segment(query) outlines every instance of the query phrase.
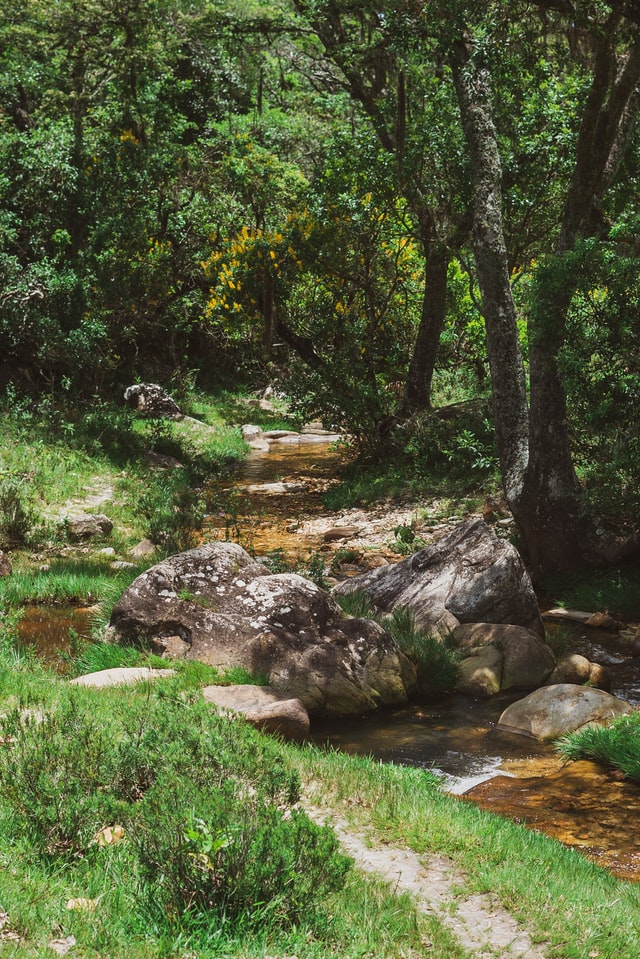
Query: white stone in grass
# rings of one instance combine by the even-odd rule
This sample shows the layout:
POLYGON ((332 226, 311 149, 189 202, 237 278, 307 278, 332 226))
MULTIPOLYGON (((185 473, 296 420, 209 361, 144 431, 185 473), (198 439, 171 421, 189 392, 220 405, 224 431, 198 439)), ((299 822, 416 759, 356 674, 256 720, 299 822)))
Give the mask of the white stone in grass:
POLYGON ((145 667, 115 667, 79 676, 71 680, 71 684, 87 687, 104 688, 125 685, 131 685, 142 682, 149 682, 175 675, 175 671, 171 669, 156 669, 145 667))

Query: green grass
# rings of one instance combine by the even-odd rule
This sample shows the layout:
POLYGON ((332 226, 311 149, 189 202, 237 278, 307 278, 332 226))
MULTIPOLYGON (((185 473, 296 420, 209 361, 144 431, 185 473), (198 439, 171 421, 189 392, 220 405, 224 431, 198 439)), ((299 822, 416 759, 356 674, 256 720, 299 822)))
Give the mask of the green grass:
POLYGON ((270 399, 273 410, 263 410, 249 402, 254 398, 249 393, 239 394, 226 391, 218 394, 213 399, 202 394, 193 394, 187 404, 192 415, 202 419, 210 425, 227 424, 241 425, 249 423, 259 426, 264 430, 278 429, 297 430, 302 426, 302 422, 296 417, 290 414, 286 400, 276 397, 270 399))
POLYGON ((568 760, 591 759, 603 765, 620 770, 627 777, 640 785, 640 711, 617 718, 611 725, 606 727, 596 726, 588 727, 566 736, 559 740, 556 745, 560 753, 568 760))
POLYGON ((119 596, 141 571, 142 567, 114 571, 110 565, 110 559, 98 557, 91 559, 72 559, 55 557, 43 568, 17 567, 11 576, 0 579, 0 605, 16 607, 29 603, 50 604, 54 603, 90 605, 101 602, 115 594, 119 596))
POLYGON ((377 616, 366 595, 358 591, 345 594, 336 594, 335 598, 346 615, 361 618, 374 619, 384 627, 407 657, 416 666, 417 676, 417 684, 416 695, 430 697, 440 695, 454 689, 459 675, 459 656, 455 649, 447 643, 416 628, 414 615, 411 610, 404 607, 396 607, 389 616, 377 616))
MULTIPOLYGON (((215 748, 218 762, 232 762, 255 751, 255 769, 259 770, 263 747, 271 773, 298 774, 306 800, 347 821, 350 829, 372 843, 389 847, 400 843, 423 855, 446 854, 463 873, 453 898, 490 891, 539 938, 549 941, 548 954, 556 959, 580 959, 596 952, 600 959, 636 959, 640 922, 640 886, 622 882, 559 843, 440 792, 437 779, 427 772, 318 749, 279 744, 249 732, 241 722, 224 726, 224 746, 200 744, 193 722, 205 722, 199 710, 192 714, 188 690, 212 677, 202 674, 202 663, 193 667, 151 689, 145 686, 115 690, 79 690, 71 696, 78 708, 69 715, 77 727, 72 737, 63 728, 43 738, 35 727, 29 751, 46 745, 46 770, 56 763, 58 743, 70 742, 66 761, 86 774, 84 724, 101 737, 104 764, 123 740, 119 722, 149 740, 137 762, 148 760, 168 737, 178 747, 175 757, 190 780, 201 777, 199 750, 215 748), (149 720, 151 714, 164 717, 160 726, 149 720)), ((150 879, 139 864, 137 847, 126 821, 124 842, 103 848, 90 844, 74 855, 42 853, 28 829, 16 829, 16 814, 6 789, 0 787, 0 909, 10 917, 4 928, 16 933, 21 941, 2 941, 2 954, 19 959, 53 955, 46 946, 54 938, 76 937, 75 956, 145 959, 180 957, 241 959, 296 955, 300 959, 362 959, 366 956, 461 959, 466 955, 436 916, 419 915, 410 897, 396 894, 391 885, 351 872, 344 887, 326 894, 316 908, 289 927, 263 906, 232 921, 195 911, 161 913, 142 892, 150 879), (69 900, 85 898, 96 905, 90 911, 66 908, 69 900)), ((9 622, 0 628, 0 714, 23 703, 36 711, 57 710, 69 697, 68 686, 31 656, 19 656, 12 651, 9 622)), ((174 801, 152 821, 161 846, 170 839, 174 801)), ((67 773, 65 803, 75 801, 67 773)), ((26 771, 35 769, 25 744, 26 771)))
POLYGON ((612 616, 629 620, 640 619, 640 567, 635 564, 624 567, 558 574, 548 578, 544 585, 544 593, 551 597, 554 605, 588 611, 607 611, 612 616))
MULTIPOLYGON (((168 495, 184 498, 184 490, 243 459, 248 449, 238 429, 227 425, 219 416, 214 426, 135 417, 127 408, 98 402, 80 416, 76 411, 41 403, 39 410, 15 398, 3 409, 0 426, 0 549, 51 546, 67 541, 64 517, 69 511, 105 512, 115 525, 107 543, 122 551, 149 533, 149 521, 144 509, 144 501, 165 501, 168 495), (168 475, 148 465, 148 452, 173 455, 185 468, 168 475), (93 496, 102 497, 97 506, 90 501, 93 496)), ((164 503, 170 517, 171 503, 164 503)))
MULTIPOLYGON (((86 846, 70 857, 39 849, 28 829, 16 830, 16 809, 9 806, 8 789, 0 790, 0 910, 9 916, 0 933, 1 955, 20 959, 53 956, 49 942, 72 935, 78 940, 71 956, 131 959, 296 956, 300 959, 402 959, 462 959, 466 955, 435 916, 418 915, 413 902, 387 885, 351 872, 343 888, 328 892, 316 910, 288 927, 265 905, 254 904, 250 915, 227 919, 188 909, 158 910, 153 897, 139 895, 149 881, 131 837, 112 847, 86 846), (95 910, 67 909, 69 899, 94 900, 95 910), (1 935, 14 931, 17 941, 1 935)), ((542 940, 549 940, 548 954, 556 959, 636 959, 640 928, 640 885, 625 883, 552 840, 441 793, 434 778, 421 770, 380 764, 367 759, 266 742, 239 723, 229 728, 227 745, 204 765, 213 770, 223 750, 235 761, 250 740, 258 771, 263 748, 268 758, 268 775, 297 773, 304 784, 305 798, 348 821, 352 829, 375 844, 405 844, 421 854, 446 854, 465 873, 455 896, 491 891, 542 940)), ((199 447, 193 436, 134 422, 129 413, 98 405, 82 419, 57 417, 58 442, 50 442, 52 410, 45 417, 15 403, 13 413, 2 420, 0 476, 16 482, 17 495, 36 516, 25 545, 59 547, 62 534, 54 520, 67 499, 85 496, 87 487, 112 486, 114 498, 102 508, 117 524, 109 543, 123 550, 149 530, 140 510, 141 489, 155 482, 142 457, 153 442, 175 451, 194 472, 214 469, 240 452, 237 429, 217 448, 199 447)), ((114 572, 106 559, 78 563, 46 556, 28 560, 14 552, 15 575, 0 583, 0 714, 26 707, 38 714, 57 709, 68 693, 66 684, 29 652, 15 646, 18 606, 26 601, 102 600, 104 617, 132 574, 114 572)), ((194 689, 211 682, 255 681, 255 677, 222 674, 201 663, 176 663, 177 678, 154 687, 76 692, 89 726, 104 733, 104 757, 108 757, 124 735, 118 717, 136 717, 136 728, 149 735, 149 748, 164 735, 164 720, 148 727, 149 715, 165 716, 163 698, 171 701, 171 736, 164 745, 178 744, 186 763, 158 814, 148 818, 145 829, 171 865, 169 840, 175 835, 174 814, 178 801, 204 772, 189 700, 194 689)), ((355 485, 348 495, 375 499, 424 491, 425 476, 409 476, 396 463, 385 474, 360 470, 351 476, 355 485)), ((140 663, 168 665, 138 652, 98 643, 76 648, 71 666, 74 673, 140 663)), ((623 570, 619 582, 609 582, 597 605, 619 616, 623 608, 638 610, 638 581, 623 570)), ((464 499, 458 482, 444 480, 431 493, 439 498, 433 517, 455 515, 464 499)), ((52 743, 70 742, 69 763, 86 737, 82 722, 71 737, 41 738, 50 771, 56 755, 52 743)), ((217 431, 224 417, 210 400, 194 398, 191 410, 217 431)), ((635 726, 593 757, 610 764, 638 734, 635 726)), ((278 421, 254 415, 255 409, 230 402, 225 417, 272 426, 278 421)), ((155 515, 168 496, 160 483, 148 498, 149 511, 155 515)), ((555 593, 568 605, 584 605, 565 585, 555 593)), ((210 856, 209 837, 201 831, 196 856, 210 856)), ((68 803, 74 800, 64 777, 55 795, 68 803)), ((475 480, 465 508, 483 488, 475 480)), ((633 776, 632 764, 618 767, 633 776)), ((194 808, 204 799, 193 794, 194 808)))
MULTIPOLYGON (((0 912, 7 915, 1 931, 2 954, 19 959, 53 954, 48 945, 55 939, 76 938, 75 955, 141 959, 171 956, 195 957, 297 955, 302 959, 356 959, 365 955, 418 955, 422 942, 432 941, 434 959, 462 959, 463 954, 436 918, 418 916, 409 897, 397 897, 385 884, 352 874, 334 888, 327 867, 335 845, 329 831, 312 827, 310 846, 300 845, 296 854, 308 863, 291 874, 305 895, 298 907, 284 866, 271 867, 288 852, 286 832, 274 834, 272 851, 243 812, 263 794, 269 819, 270 798, 282 809, 294 799, 298 773, 279 745, 239 723, 216 719, 212 711, 190 699, 186 677, 148 689, 72 690, 33 660, 28 664, 10 660, 6 643, 0 645, 0 677, 10 672, 12 682, 0 687, 0 715, 26 701, 40 718, 35 724, 28 719, 5 717, 3 735, 10 734, 0 753, 0 912), (199 863, 215 855, 197 817, 186 841, 172 825, 189 812, 190 795, 201 780, 211 798, 217 781, 229 795, 220 811, 226 830, 240 813, 237 825, 254 842, 265 843, 263 853, 245 861, 241 842, 234 853, 239 867, 274 889, 276 898, 236 909, 199 908, 180 885, 173 894, 166 883, 180 864, 197 897, 201 878, 199 863), (102 848, 90 841, 100 824, 112 825, 125 822, 124 840, 102 848), (129 771, 122 781, 131 800, 112 800, 110 766, 125 761, 129 771), (231 795, 244 778, 251 788, 240 787, 238 806, 231 795), (292 902, 297 919, 291 923, 283 909, 292 902), (157 854, 166 865, 158 875, 154 864, 157 854), (89 908, 68 908, 78 900, 89 908), (144 784, 139 798, 135 778, 144 784), (59 807, 48 795, 61 798, 59 807)), ((208 816, 202 794, 196 806, 198 817, 208 816)), ((225 898, 232 894, 236 879, 220 888, 225 898)))
POLYGON ((529 928, 536 939, 549 941, 548 954, 559 959, 581 959, 592 954, 602 959, 636 959, 640 924, 640 885, 620 881, 573 850, 567 849, 548 837, 478 809, 475 805, 440 792, 432 777, 422 770, 386 764, 333 752, 324 754, 311 747, 294 752, 301 775, 310 785, 315 803, 334 810, 351 824, 352 830, 369 838, 370 843, 406 845, 421 854, 445 854, 467 875, 459 894, 487 893, 496 895, 506 908, 529 928))

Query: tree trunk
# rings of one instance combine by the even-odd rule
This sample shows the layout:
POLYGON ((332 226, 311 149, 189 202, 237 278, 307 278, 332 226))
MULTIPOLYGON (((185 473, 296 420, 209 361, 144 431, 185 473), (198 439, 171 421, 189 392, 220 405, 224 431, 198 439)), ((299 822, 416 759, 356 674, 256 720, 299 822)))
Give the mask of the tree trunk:
POLYGON ((515 305, 513 301, 502 217, 502 198, 501 189, 502 171, 495 129, 493 125, 488 72, 472 63, 468 44, 460 42, 454 49, 451 62, 462 122, 471 157, 474 197, 473 245, 485 319, 488 355, 493 387, 493 405, 496 434, 505 493, 511 506, 516 503, 521 492, 528 459, 528 420, 525 376, 517 329, 515 305))
POLYGON ((431 406, 431 389, 437 351, 446 316, 448 267, 450 258, 449 252, 442 244, 435 242, 430 243, 425 242, 425 284, 421 316, 405 386, 405 410, 429 410, 431 406))
POLYGON ((526 541, 532 567, 543 569, 549 566, 548 551, 552 552, 554 568, 569 568, 581 564, 598 564, 611 558, 613 546, 598 535, 594 523, 582 510, 579 484, 573 465, 565 388, 557 359, 566 337, 566 325, 578 271, 576 248, 579 241, 590 234, 594 209, 599 208, 603 195, 616 173, 637 111, 637 85, 640 79, 640 41, 638 37, 623 59, 621 69, 617 68, 616 39, 620 14, 613 12, 599 37, 592 81, 578 137, 575 164, 565 203, 555 254, 539 267, 531 310, 529 338, 530 398, 529 463, 519 510, 521 528, 527 527, 526 541))
POLYGON ((637 37, 617 73, 615 49, 616 15, 612 14, 601 36, 592 85, 578 141, 575 167, 565 206, 556 255, 539 270, 530 337, 530 410, 527 406, 502 221, 501 164, 492 116, 489 74, 471 56, 470 43, 458 43, 453 51, 451 62, 464 130, 470 152, 474 193, 474 252, 483 302, 493 389, 495 422, 505 493, 519 528, 531 573, 536 576, 555 570, 609 563, 638 548, 638 535, 621 544, 602 536, 582 508, 580 489, 571 458, 566 396, 557 360, 565 338, 566 320, 575 288, 571 278, 575 270, 572 253, 579 238, 585 236, 591 213, 612 177, 612 156, 621 156, 620 142, 627 134, 633 113, 630 107, 640 75, 640 41, 637 37))

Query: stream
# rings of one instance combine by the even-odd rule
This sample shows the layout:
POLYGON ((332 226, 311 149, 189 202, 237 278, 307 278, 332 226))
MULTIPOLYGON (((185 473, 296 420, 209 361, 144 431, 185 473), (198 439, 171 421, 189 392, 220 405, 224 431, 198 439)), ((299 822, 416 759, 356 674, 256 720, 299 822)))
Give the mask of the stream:
MULTIPOLYGON (((518 695, 481 700, 455 695, 436 702, 411 704, 352 719, 314 722, 311 735, 316 744, 395 763, 418 766, 438 774, 448 792, 545 833, 578 850, 622 878, 640 882, 640 787, 589 762, 564 764, 551 745, 497 730, 499 715, 518 695)), ((275 553, 297 562, 325 553, 328 567, 338 545, 328 545, 327 530, 343 521, 323 514, 322 497, 335 475, 341 454, 318 437, 304 442, 272 442, 269 452, 253 452, 236 473, 207 492, 213 509, 206 526, 209 538, 233 538, 259 558, 275 553)), ((608 668, 614 694, 640 707, 640 659, 630 660, 620 636, 584 626, 574 628, 575 650, 608 668)), ((68 649, 70 625, 81 635, 88 632, 90 611, 30 607, 21 624, 22 641, 33 644, 44 658, 51 660, 56 648, 68 649)), ((390 556, 382 541, 377 553, 390 556)))
MULTIPOLYGON (((311 729, 314 743, 389 762, 419 766, 441 776, 446 791, 545 833, 578 850, 622 878, 640 882, 640 788, 590 762, 564 763, 551 745, 497 730, 497 722, 504 708, 523 694, 478 700, 459 695, 429 703, 415 703, 348 720, 316 721, 311 729)), ((328 565, 332 555, 325 540, 327 526, 343 526, 345 517, 329 517, 322 527, 322 495, 335 475, 341 454, 327 445, 273 443, 269 453, 253 453, 233 478, 232 490, 239 508, 236 531, 258 558, 276 550, 297 559, 325 549, 328 565)), ((573 650, 608 668, 614 694, 640 707, 640 660, 631 660, 620 636, 584 626, 573 628, 573 650)), ((221 517, 210 519, 217 536, 226 533, 221 517)), ((382 542, 378 551, 390 558, 382 542)))

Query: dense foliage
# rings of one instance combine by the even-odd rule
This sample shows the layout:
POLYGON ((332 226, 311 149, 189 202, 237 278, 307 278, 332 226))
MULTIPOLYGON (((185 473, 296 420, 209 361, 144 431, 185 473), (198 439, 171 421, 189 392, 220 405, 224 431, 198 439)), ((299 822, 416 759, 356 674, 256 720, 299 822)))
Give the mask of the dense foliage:
POLYGON ((0 383, 36 394, 114 394, 134 379, 155 379, 172 388, 194 377, 204 384, 277 382, 301 412, 347 430, 363 451, 404 451, 415 465, 429 444, 491 468, 496 458, 485 433, 495 425, 497 455, 507 496, 534 572, 563 567, 576 560, 602 562, 614 549, 599 539, 602 525, 634 534, 638 499, 638 221, 635 201, 640 170, 636 116, 640 26, 632 4, 578 2, 569 18, 562 5, 532 2, 453 3, 445 19, 434 5, 386 3, 377 11, 347 0, 236 3, 232 0, 136 0, 124 6, 111 0, 63 0, 54 6, 30 0, 18 12, 4 0, 0 4, 0 147, 5 162, 0 177, 0 383), (452 399, 483 398, 492 390, 493 412, 477 430, 466 425, 441 441, 432 408, 452 399))

